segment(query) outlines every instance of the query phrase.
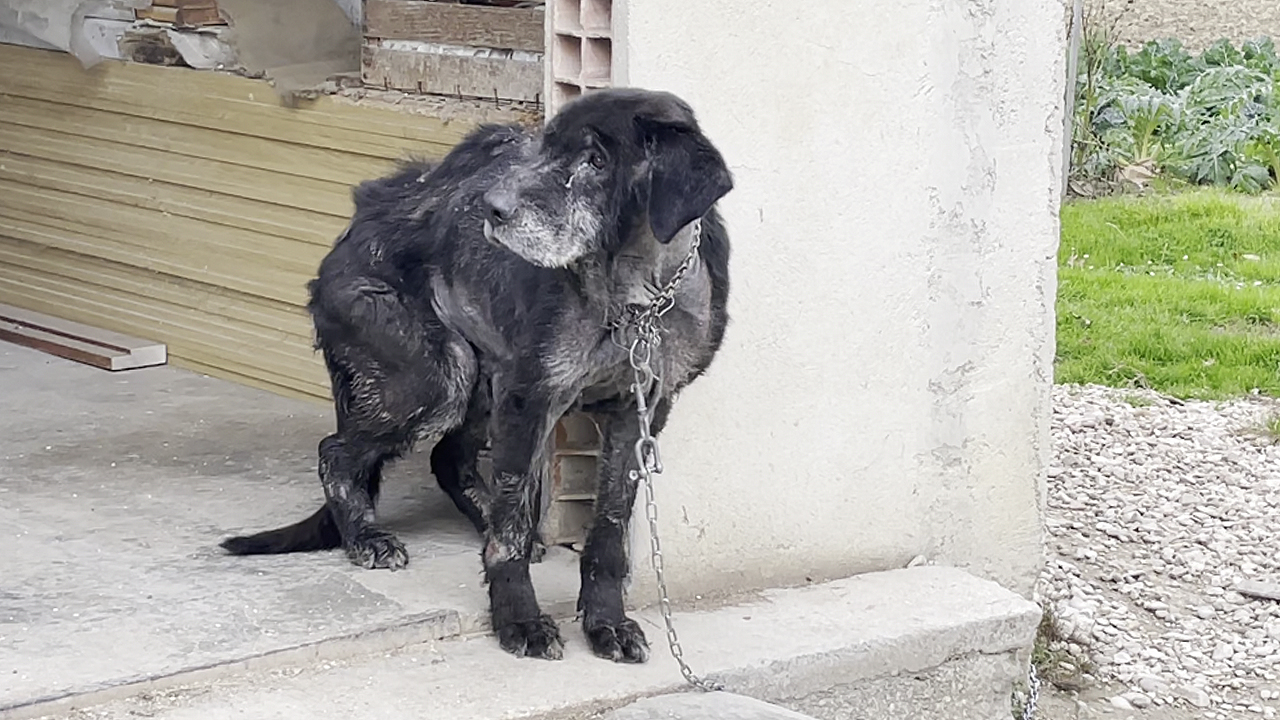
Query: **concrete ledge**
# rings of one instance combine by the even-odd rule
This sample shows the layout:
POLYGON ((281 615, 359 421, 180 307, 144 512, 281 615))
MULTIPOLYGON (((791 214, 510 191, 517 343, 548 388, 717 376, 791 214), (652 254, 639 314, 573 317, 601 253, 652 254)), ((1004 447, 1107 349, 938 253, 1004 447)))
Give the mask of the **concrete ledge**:
MULTIPOLYGON (((991 583, 950 568, 920 567, 869 574, 817 586, 764 592, 749 602, 707 611, 678 613, 676 620, 687 658, 695 671, 724 682, 728 691, 802 711, 823 720, 870 718, 1008 718, 1009 694, 1022 669, 1013 656, 1030 646, 1040 615, 1037 606, 991 583)), ((542 662, 506 656, 488 636, 446 641, 311 667, 241 675, 96 707, 95 718, 133 718, 139 713, 167 720, 251 715, 260 720, 308 716, 341 717, 351 720, 413 717, 448 718, 452 720, 580 720, 599 717, 636 699, 687 690, 663 641, 659 617, 649 610, 639 615, 654 645, 653 659, 645 666, 619 666, 592 657, 576 624, 563 623, 568 645, 563 662, 542 662)), ((47 709, 47 718, 77 707, 73 698, 47 709)))
POLYGON ((667 695, 643 699, 609 714, 605 720, 813 720, 813 718, 741 695, 723 692, 716 693, 667 695))

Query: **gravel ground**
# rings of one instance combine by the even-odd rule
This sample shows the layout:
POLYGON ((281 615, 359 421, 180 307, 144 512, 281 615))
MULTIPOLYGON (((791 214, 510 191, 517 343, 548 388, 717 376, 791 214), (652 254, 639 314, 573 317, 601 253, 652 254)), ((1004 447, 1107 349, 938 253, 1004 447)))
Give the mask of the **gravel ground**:
POLYGON ((1260 397, 1222 403, 1182 402, 1148 392, 1065 386, 1055 388, 1053 426, 1055 455, 1048 472, 1048 561, 1040 583, 1041 601, 1050 608, 1057 639, 1051 646, 1052 677, 1060 689, 1079 690, 1076 717, 1097 713, 1169 718, 1277 718, 1280 714, 1280 603, 1236 592, 1241 580, 1280 583, 1280 444, 1266 429, 1268 420, 1280 414, 1280 403, 1260 397))
POLYGON ((1236 43, 1269 35, 1280 43, 1280 4, 1274 0, 1085 0, 1085 7, 1112 16, 1119 15, 1120 21, 1117 29, 1125 43, 1135 47, 1148 40, 1175 37, 1194 50, 1201 50, 1221 38, 1226 37, 1236 43))

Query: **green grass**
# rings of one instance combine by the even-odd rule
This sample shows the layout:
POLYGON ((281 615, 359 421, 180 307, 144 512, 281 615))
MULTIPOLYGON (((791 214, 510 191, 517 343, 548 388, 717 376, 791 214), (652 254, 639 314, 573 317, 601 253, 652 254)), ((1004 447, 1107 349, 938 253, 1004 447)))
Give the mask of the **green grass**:
POLYGON ((1148 387, 1180 397, 1216 399, 1257 391, 1280 397, 1280 199, 1204 191, 1071 202, 1063 207, 1059 278, 1057 383, 1097 383, 1120 387, 1148 387))

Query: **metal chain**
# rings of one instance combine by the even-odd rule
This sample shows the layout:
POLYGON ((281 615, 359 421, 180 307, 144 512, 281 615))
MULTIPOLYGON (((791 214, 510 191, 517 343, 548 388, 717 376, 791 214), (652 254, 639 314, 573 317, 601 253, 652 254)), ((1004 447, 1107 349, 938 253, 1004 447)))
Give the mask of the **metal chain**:
POLYGON ((629 472, 632 482, 644 481, 645 503, 651 543, 651 560, 658 586, 660 612, 664 620, 669 649, 687 683, 705 691, 723 690, 723 686, 695 675, 685 660, 682 647, 673 624, 672 609, 666 584, 662 552, 658 529, 653 477, 662 472, 658 443, 651 431, 653 414, 661 393, 661 380, 652 367, 653 356, 661 343, 660 319, 675 305, 675 293, 680 283, 697 260, 701 239, 701 219, 693 221, 690 251, 668 282, 654 294, 649 303, 639 310, 633 310, 625 322, 614 325, 615 342, 627 349, 633 374, 632 391, 635 397, 640 433, 634 449, 637 467, 629 472), (627 327, 635 332, 629 344, 625 343, 618 333, 627 327))
MULTIPOLYGON (((683 650, 673 623, 673 614, 666 583, 659 531, 653 477, 663 472, 657 440, 651 433, 652 418, 661 390, 661 379, 652 368, 653 355, 661 343, 660 319, 675 305, 675 293, 684 277, 696 262, 701 240, 701 218, 694 221, 689 252, 666 285, 654 294, 648 305, 630 315, 625 321, 613 324, 615 342, 627 349, 634 378, 632 389, 635 399, 640 431, 634 450, 638 469, 628 471, 632 482, 644 481, 645 505, 651 540, 651 560, 658 586, 660 612, 664 621, 669 649, 683 676, 690 685, 709 692, 724 690, 724 685, 697 676, 684 659, 683 650), (623 342, 618 333, 626 327, 632 328, 636 334, 628 345, 623 342)), ((1035 720, 1041 683, 1035 665, 1031 662, 1028 675, 1028 693, 1021 720, 1035 720)))
POLYGON ((1023 708, 1021 720, 1034 720, 1037 710, 1038 701, 1041 685, 1037 670, 1034 662, 1029 663, 1028 680, 1028 689, 1027 698, 1023 708))

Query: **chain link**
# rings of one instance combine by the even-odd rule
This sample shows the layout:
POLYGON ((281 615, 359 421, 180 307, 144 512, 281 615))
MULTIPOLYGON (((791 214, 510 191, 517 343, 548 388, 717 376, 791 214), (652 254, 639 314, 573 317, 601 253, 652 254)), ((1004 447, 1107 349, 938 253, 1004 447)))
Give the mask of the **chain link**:
POLYGON ((1029 665, 1028 678, 1028 687, 1027 698, 1022 710, 1021 720, 1034 720, 1036 714, 1041 684, 1035 664, 1032 661, 1029 665))
POLYGON ((673 623, 673 614, 665 579, 665 571, 658 527, 657 506, 654 494, 654 476, 663 472, 657 440, 651 433, 653 414, 661 394, 661 378, 652 367, 653 356, 661 343, 660 319, 675 305, 675 294, 681 281, 697 261, 702 232, 701 219, 694 221, 689 252, 666 285, 656 291, 648 304, 632 311, 625 321, 613 324, 614 341, 628 350, 629 362, 633 372, 632 391, 634 395, 640 431, 634 449, 637 468, 628 472, 633 482, 643 482, 645 493, 645 512, 650 532, 652 566, 657 580, 660 612, 664 621, 669 649, 683 676, 691 685, 705 691, 720 691, 724 686, 696 676, 684 658, 683 651, 673 623), (629 328, 634 334, 628 344, 622 335, 629 328))

